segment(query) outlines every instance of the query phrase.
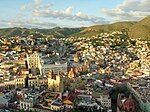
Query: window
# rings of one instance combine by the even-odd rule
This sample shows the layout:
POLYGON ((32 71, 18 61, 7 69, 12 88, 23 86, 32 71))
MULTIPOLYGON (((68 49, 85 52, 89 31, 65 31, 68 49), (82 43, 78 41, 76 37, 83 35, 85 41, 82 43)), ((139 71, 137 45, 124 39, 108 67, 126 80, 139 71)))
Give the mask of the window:
POLYGON ((23 103, 21 103, 21 108, 23 108, 23 103))
POLYGON ((134 109, 131 108, 128 110, 132 111, 134 109))
POLYGON ((24 104, 24 109, 26 109, 26 104, 24 104))
POLYGON ((31 108, 30 107, 29 103, 27 109, 31 108))

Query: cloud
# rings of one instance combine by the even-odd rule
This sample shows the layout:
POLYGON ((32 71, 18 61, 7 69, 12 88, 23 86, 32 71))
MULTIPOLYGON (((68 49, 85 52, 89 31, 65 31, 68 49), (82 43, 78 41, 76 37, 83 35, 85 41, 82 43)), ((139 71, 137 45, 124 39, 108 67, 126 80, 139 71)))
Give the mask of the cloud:
POLYGON ((108 23, 110 22, 105 20, 107 19, 100 17, 89 16, 81 12, 78 12, 75 16, 76 20, 85 21, 90 21, 92 23, 97 24, 101 23, 100 24, 104 23, 102 24, 108 23))
POLYGON ((114 19, 115 20, 119 21, 126 20, 139 20, 145 17, 146 16, 150 15, 150 4, 149 0, 124 0, 124 2, 116 7, 112 9, 105 9, 107 8, 102 9, 102 12, 106 14, 108 16, 114 19))
POLYGON ((3 20, 3 24, 4 24, 10 27, 32 27, 49 28, 58 26, 58 25, 62 27, 67 26, 67 27, 71 27, 69 23, 79 23, 77 24, 73 24, 72 28, 73 27, 78 27, 82 24, 80 23, 88 25, 95 24, 104 24, 109 22, 110 21, 106 21, 105 18, 100 17, 96 16, 89 15, 84 13, 80 11, 78 12, 74 12, 74 8, 70 6, 65 9, 57 10, 53 9, 54 4, 50 3, 44 4, 46 3, 42 2, 44 0, 32 0, 34 1, 29 3, 21 5, 20 7, 20 11, 13 20, 3 20), (60 23, 57 24, 55 23, 57 22, 52 22, 50 21, 55 20, 57 19, 60 23), (60 24, 64 22, 64 25, 60 24), (69 22, 67 24, 65 21, 69 22), (33 19, 28 19, 28 18, 32 18, 33 19))
POLYGON ((97 16, 90 15, 86 14, 83 12, 82 11, 74 12, 74 8, 72 7, 71 6, 64 9, 57 10, 53 8, 54 4, 50 3, 47 4, 41 0, 33 0, 33 2, 30 2, 21 6, 20 7, 20 11, 15 17, 15 18, 8 20, 2 20, 2 23, 0 23, 4 26, 13 27, 28 27, 34 28, 32 27, 45 28, 49 28, 58 26, 59 23, 59 26, 64 27, 64 26, 71 27, 69 23, 73 24, 72 28, 73 27, 78 27, 82 24, 83 25, 100 24, 110 23, 104 18, 97 16), (50 22, 53 20, 58 20, 59 22, 57 25, 56 22, 50 22), (60 24, 64 22, 64 25, 60 24), (28 19, 31 18, 33 19, 28 19))
POLYGON ((52 7, 42 7, 37 9, 36 7, 33 11, 33 14, 37 17, 52 18, 56 18, 61 20, 62 19, 73 21, 82 21, 89 22, 95 24, 101 24, 107 23, 109 22, 104 19, 105 18, 100 17, 90 16, 86 14, 85 14, 82 12, 78 12, 75 14, 73 14, 73 7, 69 7, 63 10, 53 10, 52 7))
POLYGON ((42 0, 34 0, 34 1, 36 5, 40 5, 42 2, 42 0))
POLYGON ((27 5, 23 5, 19 8, 22 10, 25 10, 27 7, 27 5))
POLYGON ((70 18, 72 13, 72 8, 70 7, 65 10, 60 10, 62 11, 55 10, 44 8, 44 10, 42 9, 34 9, 34 11, 33 11, 35 16, 46 17, 60 18, 61 19, 66 18, 70 18))
POLYGON ((56 23, 44 22, 40 22, 35 18, 31 18, 33 19, 21 20, 1 20, 1 23, 3 23, 3 25, 10 27, 19 27, 34 28, 38 28, 36 27, 41 28, 50 28, 55 27, 58 25, 56 23))
POLYGON ((65 11, 65 12, 67 15, 71 15, 73 10, 73 7, 68 7, 65 11))

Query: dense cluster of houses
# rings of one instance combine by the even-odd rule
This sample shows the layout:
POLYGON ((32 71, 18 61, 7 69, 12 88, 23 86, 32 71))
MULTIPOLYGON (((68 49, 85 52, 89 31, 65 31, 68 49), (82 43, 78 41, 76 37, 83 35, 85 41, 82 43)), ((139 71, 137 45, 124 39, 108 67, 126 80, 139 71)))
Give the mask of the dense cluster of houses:
MULTIPOLYGON (((147 44, 147 41, 143 41, 135 39, 129 39, 126 33, 117 31, 110 33, 102 33, 99 35, 88 38, 82 37, 59 38, 61 39, 51 38, 52 39, 37 37, 37 38, 32 35, 19 37, 0 38, 0 46, 1 44, 0 53, 0 99, 5 102, 0 102, 0 107, 8 107, 6 108, 14 107, 17 109, 29 110, 50 111, 57 111, 62 110, 67 111, 72 109, 92 111, 96 112, 101 110, 107 111, 111 111, 111 104, 112 102, 109 96, 109 92, 115 85, 122 84, 126 82, 130 82, 134 89, 143 96, 143 99, 149 100, 149 92, 150 86, 149 82, 150 66, 150 56, 149 52, 150 50, 147 44)), ((131 100, 131 97, 128 98, 131 100)))

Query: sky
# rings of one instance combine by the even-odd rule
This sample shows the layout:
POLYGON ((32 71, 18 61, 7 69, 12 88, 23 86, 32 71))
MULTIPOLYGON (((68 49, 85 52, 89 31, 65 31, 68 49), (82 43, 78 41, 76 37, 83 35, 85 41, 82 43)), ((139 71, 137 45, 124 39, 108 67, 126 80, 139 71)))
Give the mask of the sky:
POLYGON ((64 27, 81 27, 94 25, 101 24, 107 24, 120 21, 137 21, 142 19, 145 17, 150 15, 150 0, 0 0, 0 28, 16 27, 37 28, 43 28, 64 27))

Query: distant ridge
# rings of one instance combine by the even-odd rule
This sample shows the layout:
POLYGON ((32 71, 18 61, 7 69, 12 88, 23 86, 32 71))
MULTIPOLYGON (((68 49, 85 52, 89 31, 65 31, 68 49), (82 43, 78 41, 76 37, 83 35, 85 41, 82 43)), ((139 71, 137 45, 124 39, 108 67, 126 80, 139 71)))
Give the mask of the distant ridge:
POLYGON ((135 38, 140 38, 144 40, 147 39, 145 40, 150 40, 150 16, 147 17, 138 22, 130 28, 129 32, 130 36, 130 37, 135 38))
POLYGON ((118 22, 116 23, 104 25, 99 25, 91 26, 86 28, 80 32, 79 33, 80 36, 89 36, 96 35, 102 32, 108 32, 117 31, 115 30, 120 31, 123 29, 129 30, 129 28, 133 26, 133 25, 137 23, 135 22, 118 22))
POLYGON ((123 22, 117 22, 112 24, 100 25, 96 25, 88 27, 76 28, 63 28, 57 27, 50 29, 41 29, 33 28, 35 29, 20 28, 14 27, 16 28, 6 28, 0 29, 0 36, 10 37, 11 36, 17 36, 28 35, 32 34, 38 36, 38 35, 42 36, 43 34, 48 36, 50 37, 54 37, 58 38, 62 37, 64 38, 72 36, 81 37, 85 36, 86 37, 95 36, 99 34, 100 33, 104 32, 108 32, 117 31, 115 30, 122 31, 120 30, 124 29, 129 32, 128 33, 131 39, 132 38, 137 38, 145 40, 150 40, 150 16, 148 16, 146 17, 140 21, 134 22, 135 21, 123 22))

